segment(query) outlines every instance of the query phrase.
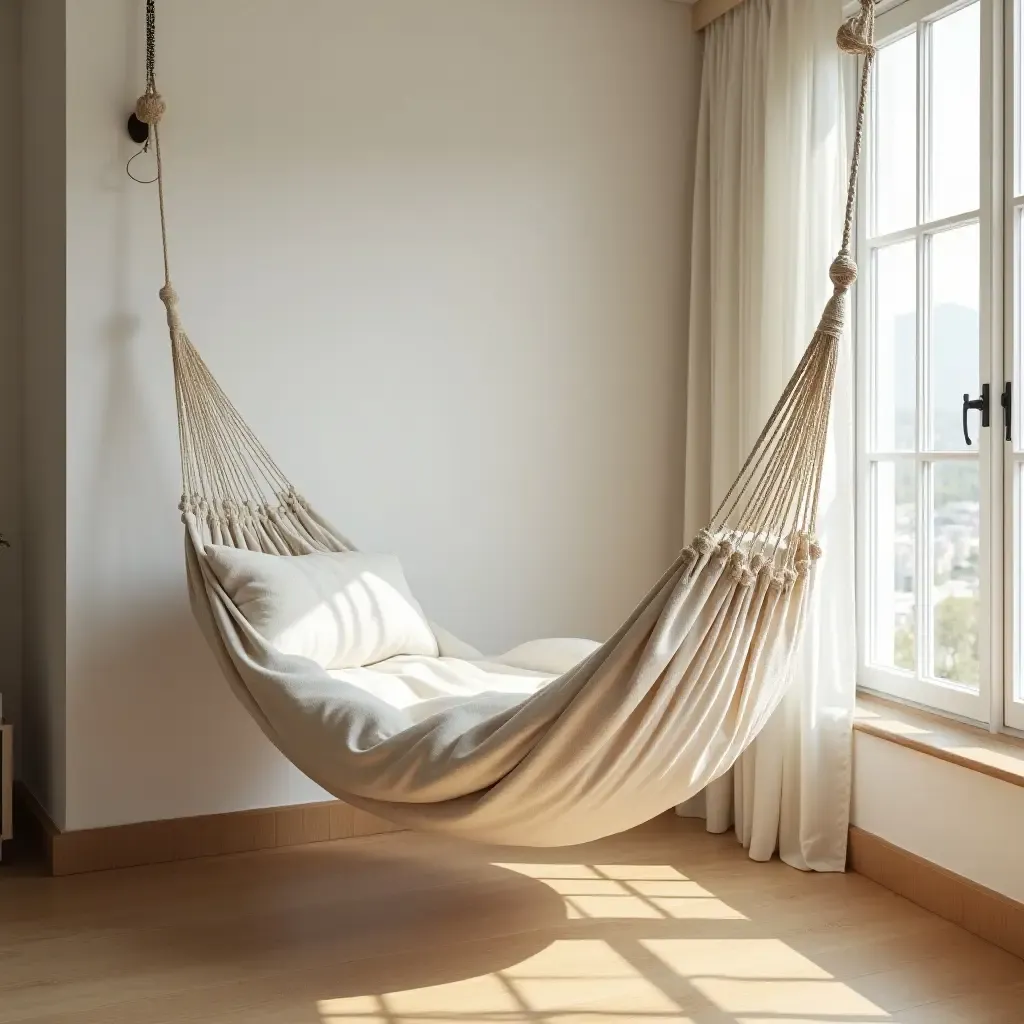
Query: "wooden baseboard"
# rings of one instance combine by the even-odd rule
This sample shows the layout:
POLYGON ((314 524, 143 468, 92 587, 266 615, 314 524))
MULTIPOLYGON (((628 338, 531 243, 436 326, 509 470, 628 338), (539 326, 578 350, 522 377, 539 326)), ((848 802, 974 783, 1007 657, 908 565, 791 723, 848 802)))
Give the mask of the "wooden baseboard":
POLYGON ((18 803, 22 818, 29 818, 40 841, 52 876, 60 876, 233 853, 257 851, 397 831, 398 826, 336 801, 137 823, 97 829, 62 832, 50 820, 45 811, 24 786, 18 786, 18 803))
POLYGON ((1024 959, 1024 905, 937 865, 858 828, 850 827, 848 867, 945 919, 1024 959))

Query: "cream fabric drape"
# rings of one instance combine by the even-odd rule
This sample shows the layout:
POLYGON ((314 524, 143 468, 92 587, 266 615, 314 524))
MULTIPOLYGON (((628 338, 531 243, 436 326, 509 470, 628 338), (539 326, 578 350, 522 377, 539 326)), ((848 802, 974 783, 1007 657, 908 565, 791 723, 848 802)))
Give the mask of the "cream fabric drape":
MULTIPOLYGON (((184 512, 189 589, 194 612, 235 693, 270 740, 313 780, 350 804, 409 827, 444 832, 469 839, 529 846, 570 846, 631 828, 688 799, 729 768, 767 722, 786 689, 812 586, 809 571, 784 586, 770 570, 747 582, 737 577, 724 550, 705 533, 682 553, 612 638, 602 645, 555 640, 527 646, 490 661, 545 675, 536 688, 490 689, 461 685, 415 706, 389 701, 397 667, 411 672, 408 663, 329 673, 307 658, 281 653, 249 624, 219 583, 206 552, 211 541, 288 557, 320 550, 345 551, 347 543, 298 498, 262 517, 233 509, 230 516, 184 512)), ((474 666, 444 664, 439 658, 430 678, 467 679, 474 666)))
MULTIPOLYGON (((688 531, 704 522, 729 485, 777 396, 801 354, 831 285, 823 272, 840 229, 846 155, 843 91, 844 60, 834 44, 842 6, 838 0, 748 0, 706 30, 695 192, 689 360, 686 501, 688 531)), ((706 815, 710 831, 724 831, 731 825, 754 859, 767 859, 777 850, 786 862, 803 869, 840 870, 844 868, 851 778, 852 716, 855 692, 852 360, 849 341, 842 345, 818 531, 824 551, 793 685, 769 724, 732 770, 681 811, 706 815)))

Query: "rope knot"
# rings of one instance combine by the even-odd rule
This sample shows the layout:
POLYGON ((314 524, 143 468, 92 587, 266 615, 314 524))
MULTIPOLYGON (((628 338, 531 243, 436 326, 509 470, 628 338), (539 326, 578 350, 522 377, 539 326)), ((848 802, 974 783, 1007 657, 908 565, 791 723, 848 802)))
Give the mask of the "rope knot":
POLYGON ((859 13, 846 20, 839 29, 836 39, 839 49, 848 54, 867 57, 872 57, 877 53, 877 48, 872 41, 871 22, 873 18, 873 0, 861 0, 861 9, 859 13))
POLYGON ((144 123, 154 126, 158 124, 166 110, 166 104, 160 94, 153 89, 148 89, 136 102, 135 111, 137 118, 144 123))
POLYGON ((174 288, 170 284, 166 284, 159 290, 159 296, 166 309, 167 321, 170 330, 174 331, 179 330, 181 326, 181 322, 177 307, 178 296, 174 288))
POLYGON ((699 532, 692 545, 699 557, 703 557, 711 553, 716 546, 713 535, 706 528, 699 532))
POLYGON ((752 584, 755 578, 754 573, 749 569, 747 556, 742 551, 734 551, 730 556, 727 568, 727 573, 730 580, 742 587, 746 587, 752 584))
POLYGON ((829 274, 830 279, 837 290, 847 291, 857 279, 858 268, 856 263, 848 252, 844 250, 837 255, 830 266, 829 274))

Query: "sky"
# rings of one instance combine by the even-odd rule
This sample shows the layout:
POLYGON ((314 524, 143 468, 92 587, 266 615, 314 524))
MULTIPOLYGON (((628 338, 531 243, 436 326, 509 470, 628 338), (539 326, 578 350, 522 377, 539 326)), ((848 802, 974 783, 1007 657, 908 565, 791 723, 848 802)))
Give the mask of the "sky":
MULTIPOLYGON (((924 155, 931 186, 931 199, 926 221, 977 210, 980 204, 980 4, 976 2, 930 24, 930 142, 924 155)), ((874 119, 876 169, 874 210, 868 213, 873 238, 917 224, 917 142, 918 30, 911 33, 881 47, 878 57, 874 119)), ((894 352, 894 347, 914 345, 906 326, 915 314, 917 286, 916 244, 912 239, 877 250, 875 258, 875 302, 879 406, 914 408, 913 385, 897 377, 893 367, 914 367, 914 352, 894 352)), ((979 344, 977 330, 959 330, 973 319, 962 315, 962 310, 979 310, 980 237, 977 222, 931 235, 930 307, 934 342, 967 346, 977 365, 979 344), (957 338, 950 337, 954 324, 942 324, 942 318, 956 316, 957 338)), ((963 391, 977 390, 977 374, 963 380, 964 358, 936 358, 932 382, 934 406, 958 409, 963 391)), ((894 419, 879 407, 877 448, 910 448, 912 439, 893 437, 894 419)))

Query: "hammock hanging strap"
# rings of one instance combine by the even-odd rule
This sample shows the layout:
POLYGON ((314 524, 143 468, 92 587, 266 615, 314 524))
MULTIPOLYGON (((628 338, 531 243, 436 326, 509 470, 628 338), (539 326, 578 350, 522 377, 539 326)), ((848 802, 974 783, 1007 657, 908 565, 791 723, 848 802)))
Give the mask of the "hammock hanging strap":
MULTIPOLYGON (((728 557, 736 580, 748 583, 765 567, 787 583, 806 572, 821 552, 814 537, 839 343, 845 328, 848 292, 858 273, 850 251, 871 74, 874 58, 875 0, 860 0, 860 11, 841 26, 836 39, 841 51, 862 58, 856 125, 849 171, 842 244, 829 270, 833 289, 814 335, 741 470, 708 525, 684 552, 696 558, 717 545, 728 557)), ((163 158, 159 127, 166 108, 155 82, 155 0, 146 0, 146 90, 136 103, 136 116, 151 127, 155 149, 165 283, 158 293, 166 309, 175 381, 183 490, 180 508, 184 516, 193 513, 209 521, 236 521, 241 517, 264 519, 286 509, 295 515, 309 509, 214 378, 183 328, 170 272, 163 158)))

